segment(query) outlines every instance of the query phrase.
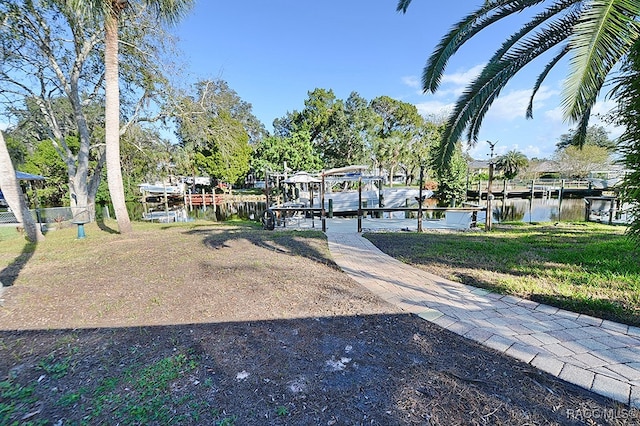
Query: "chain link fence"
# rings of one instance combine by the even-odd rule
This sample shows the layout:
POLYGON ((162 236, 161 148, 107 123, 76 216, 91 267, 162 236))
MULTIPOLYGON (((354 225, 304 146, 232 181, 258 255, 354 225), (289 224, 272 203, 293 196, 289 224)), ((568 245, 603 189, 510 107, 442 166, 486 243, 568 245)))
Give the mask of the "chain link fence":
MULTIPOLYGON (((86 208, 80 207, 56 207, 54 208, 50 208, 34 209, 30 210, 33 218, 37 223, 45 224, 69 222, 81 215, 84 217, 88 215, 86 208)), ((17 224, 18 222, 13 212, 9 211, 5 212, 0 212, 0 224, 17 224)))

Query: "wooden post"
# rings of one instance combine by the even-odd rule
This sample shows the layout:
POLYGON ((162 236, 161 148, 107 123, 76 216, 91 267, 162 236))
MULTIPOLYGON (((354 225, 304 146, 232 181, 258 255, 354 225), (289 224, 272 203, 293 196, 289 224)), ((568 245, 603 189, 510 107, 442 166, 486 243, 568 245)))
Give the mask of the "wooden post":
POLYGON ((485 231, 490 231, 492 227, 492 205, 493 196, 491 187, 493 178, 494 166, 493 161, 490 161, 489 166, 489 180, 487 188, 487 208, 485 226, 485 231))
MULTIPOLYGON (((144 214, 146 215, 148 212, 147 196, 148 195, 147 191, 143 190, 142 193, 142 199, 144 214)), ((103 211, 103 217, 104 215, 104 209, 103 211)), ((108 212, 108 207, 107 210, 108 212)))
POLYGON ((591 204, 591 200, 587 197, 585 197, 585 222, 589 222, 590 216, 591 204))
POLYGON ((531 193, 530 195, 532 200, 535 196, 535 189, 534 191, 535 185, 535 179, 532 180, 531 189, 531 193))
POLYGON ((562 179, 561 182, 560 188, 558 194, 558 205, 559 203, 558 210, 558 221, 562 220, 561 219, 561 209, 563 197, 564 195, 565 179, 562 179))
POLYGON ((213 188, 212 191, 212 205, 214 221, 217 221, 216 211, 215 192, 215 188, 213 188))
POLYGON ((320 193, 321 213, 321 217, 322 231, 326 233, 326 227, 325 206, 324 198, 325 194, 325 182, 324 169, 322 172, 321 184, 320 193))
POLYGON ((490 193, 487 194, 486 214, 485 227, 485 231, 490 231, 492 228, 492 205, 493 195, 490 193))
POLYGON ((266 203, 266 207, 268 210, 270 206, 269 197, 269 178, 267 170, 265 168, 265 191, 266 203))
POLYGON ((422 208, 423 196, 423 166, 421 165, 420 167, 419 182, 418 213, 417 232, 420 233, 423 231, 422 226, 423 212, 422 208))
POLYGON ((166 184, 166 182, 163 182, 163 190, 164 200, 165 214, 165 218, 168 224, 169 220, 169 215, 168 198, 166 184))
POLYGON ((358 233, 362 233, 362 178, 363 177, 359 176, 358 183, 358 210, 357 215, 358 233))
POLYGON ((609 217, 609 219, 608 224, 611 225, 613 224, 614 213, 615 207, 615 198, 612 198, 610 202, 609 217))

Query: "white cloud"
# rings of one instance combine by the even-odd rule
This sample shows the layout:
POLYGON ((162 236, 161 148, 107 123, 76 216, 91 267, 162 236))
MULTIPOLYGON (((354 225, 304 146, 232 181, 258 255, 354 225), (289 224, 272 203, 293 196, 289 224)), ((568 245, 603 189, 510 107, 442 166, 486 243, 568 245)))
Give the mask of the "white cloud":
POLYGON ((537 146, 529 145, 521 151, 529 158, 539 157, 541 153, 541 149, 537 146))
POLYGON ((545 120, 546 120, 557 123, 564 123, 562 107, 558 106, 554 108, 549 110, 546 110, 543 115, 545 120))
MULTIPOLYGON (((615 101, 609 100, 595 102, 592 110, 592 114, 590 120, 590 124, 604 127, 609 133, 609 139, 615 139, 621 135, 625 128, 607 122, 605 118, 606 116, 616 105, 615 101)), ((562 108, 559 106, 555 108, 544 112, 544 117, 547 121, 551 121, 555 123, 564 123, 562 108)), ((567 129, 576 127, 575 123, 565 124, 567 129)))
POLYGON ((446 103, 438 101, 428 101, 415 104, 415 105, 418 110, 419 114, 426 116, 431 116, 431 115, 439 117, 449 115, 454 106, 454 103, 446 103))
POLYGON ((592 115, 590 123, 604 127, 608 132, 609 139, 617 139, 624 131, 624 127, 615 125, 606 121, 606 117, 617 105, 615 101, 611 100, 606 100, 597 102, 592 109, 592 115))
POLYGON ((402 82, 407 86, 413 88, 420 88, 421 84, 419 78, 415 76, 404 76, 406 77, 402 77, 402 82))
POLYGON ((592 109, 592 114, 595 115, 606 115, 612 111, 617 105, 616 101, 610 100, 606 100, 604 101, 599 101, 595 103, 592 109))
MULTIPOLYGON (((487 114, 487 119, 502 120, 512 120, 526 117, 526 112, 530 99, 532 91, 529 89, 525 90, 514 90, 497 98, 491 106, 487 114)), ((535 115, 535 108, 544 106, 544 102, 557 94, 557 92, 551 90, 543 85, 538 91, 534 99, 534 117, 535 115)))
POLYGON ((472 158, 477 159, 481 159, 483 160, 486 156, 488 159, 488 153, 486 147, 482 146, 480 145, 482 144, 476 144, 475 146, 471 147, 466 146, 467 150, 467 152, 472 158))
POLYGON ((481 64, 466 70, 453 73, 443 74, 441 80, 438 90, 434 95, 443 98, 460 97, 469 83, 478 76, 485 65, 481 64))
POLYGON ((449 74, 443 74, 441 80, 441 84, 450 83, 459 86, 465 86, 478 76, 484 67, 484 64, 479 64, 465 71, 449 74))
POLYGON ((0 122, 0 130, 2 131, 6 130, 9 126, 9 123, 0 122))

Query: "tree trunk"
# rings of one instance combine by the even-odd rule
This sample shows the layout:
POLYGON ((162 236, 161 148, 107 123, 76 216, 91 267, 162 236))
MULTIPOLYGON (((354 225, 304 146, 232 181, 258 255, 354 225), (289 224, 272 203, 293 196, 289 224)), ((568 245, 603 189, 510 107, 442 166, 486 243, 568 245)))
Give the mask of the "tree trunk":
POLYGON ((112 14, 108 14, 105 18, 105 85, 106 89, 105 106, 105 133, 107 177, 108 186, 120 234, 132 233, 132 227, 126 207, 122 177, 120 154, 119 128, 120 124, 119 119, 119 83, 118 60, 118 14, 116 10, 112 14))
POLYGON ((23 226, 29 240, 33 242, 43 241, 44 237, 32 216, 25 201, 23 194, 16 176, 15 171, 1 131, 0 133, 0 171, 0 189, 3 193, 6 200, 13 212, 16 218, 23 226))

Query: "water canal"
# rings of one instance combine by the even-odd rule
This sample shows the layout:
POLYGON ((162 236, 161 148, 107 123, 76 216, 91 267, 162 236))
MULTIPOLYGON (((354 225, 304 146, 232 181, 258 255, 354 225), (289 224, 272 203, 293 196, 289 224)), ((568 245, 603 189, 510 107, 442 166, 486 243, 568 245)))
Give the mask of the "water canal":
MULTIPOLYGON (((532 222, 565 221, 584 221, 585 203, 583 199, 566 199, 560 200, 556 198, 510 199, 497 199, 493 201, 493 222, 518 221, 528 223, 532 222)), ((227 202, 216 206, 215 217, 211 206, 207 210, 195 209, 190 213, 190 217, 222 221, 234 218, 256 220, 266 207, 266 203, 253 201, 245 202, 227 202)))

